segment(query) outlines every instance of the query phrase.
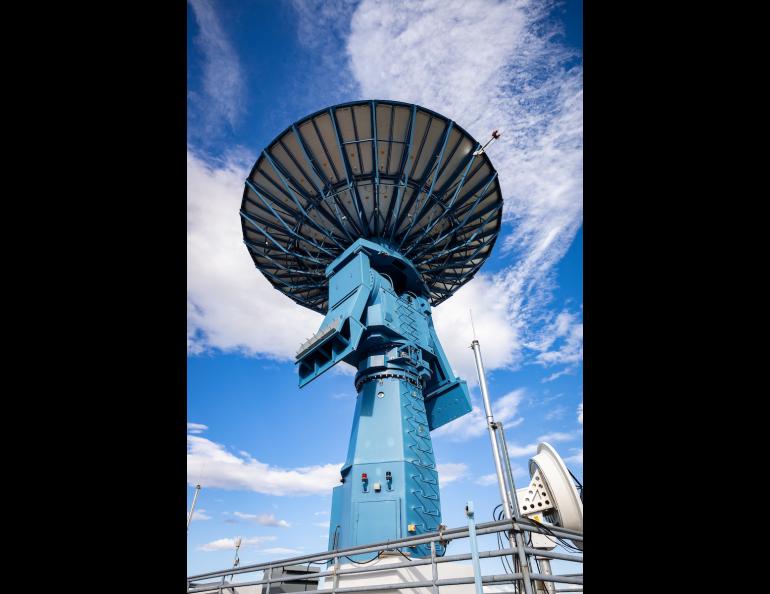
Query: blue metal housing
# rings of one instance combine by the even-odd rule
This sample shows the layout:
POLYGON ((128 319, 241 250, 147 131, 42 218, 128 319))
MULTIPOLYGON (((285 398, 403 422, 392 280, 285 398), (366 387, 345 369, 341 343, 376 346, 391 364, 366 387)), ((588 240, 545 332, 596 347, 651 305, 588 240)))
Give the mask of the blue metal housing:
MULTIPOLYGON (((339 362, 344 361, 358 368, 355 380, 358 396, 346 462, 341 471, 342 484, 334 489, 329 541, 330 548, 341 548, 438 530, 441 519, 438 475, 429 432, 471 411, 467 383, 454 377, 433 326, 427 289, 412 264, 391 247, 360 238, 327 268, 330 308, 318 332, 301 347, 297 359, 300 386, 304 386, 339 362)), ((411 552, 418 556, 429 555, 429 547, 417 547, 411 552)))

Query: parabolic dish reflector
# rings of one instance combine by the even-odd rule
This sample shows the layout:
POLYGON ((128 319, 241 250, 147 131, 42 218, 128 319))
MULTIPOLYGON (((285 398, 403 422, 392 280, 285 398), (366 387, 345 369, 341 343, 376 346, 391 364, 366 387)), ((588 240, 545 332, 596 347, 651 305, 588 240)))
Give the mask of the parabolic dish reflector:
MULTIPOLYGON (((583 531, 583 503, 564 461, 550 444, 543 442, 538 445, 537 454, 529 460, 529 473, 533 477, 540 475, 547 485, 553 499, 553 503, 556 510, 554 523, 559 526, 581 532, 583 531)), ((581 551, 583 547, 582 541, 572 541, 581 551)))
POLYGON ((337 105, 314 113, 290 126, 262 152, 247 179, 241 209, 243 237, 254 262, 275 287, 301 305, 325 314, 327 309, 328 285, 324 269, 359 237, 394 248, 413 263, 428 288, 431 305, 438 305, 474 276, 493 249, 501 224, 503 202, 495 169, 477 141, 450 119, 420 106, 391 101, 369 100, 337 105))

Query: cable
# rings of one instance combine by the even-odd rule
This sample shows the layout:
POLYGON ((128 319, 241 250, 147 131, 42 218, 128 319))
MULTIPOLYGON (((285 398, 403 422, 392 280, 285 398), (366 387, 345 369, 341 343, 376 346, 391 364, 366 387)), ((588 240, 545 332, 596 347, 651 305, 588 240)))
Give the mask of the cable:
POLYGON ((397 547, 396 549, 392 549, 396 551, 409 561, 411 561, 412 560, 399 549, 397 547))
POLYGON ((567 469, 569 474, 573 479, 576 484, 581 500, 582 503, 583 501, 583 486, 580 482, 575 476, 569 469, 567 469))
POLYGON ((538 521, 533 518, 528 518, 535 524, 546 532, 546 537, 553 542, 554 537, 561 546, 570 551, 580 553, 582 554, 582 550, 569 543, 564 539, 553 532, 547 525, 542 523, 538 521))
POLYGON ((379 558, 382 555, 383 551, 379 551, 375 557, 369 560, 361 562, 353 561, 350 557, 346 556, 344 557, 347 559, 352 563, 356 565, 365 565, 373 562, 379 558))
MULTIPOLYGON (((512 567, 507 557, 503 557, 508 569, 507 573, 517 573, 518 556, 514 556, 514 566, 512 567)), ((497 532, 501 548, 505 548, 503 541, 502 534, 499 532, 497 532)), ((502 508, 499 513, 498 520, 503 520, 504 514, 502 508)))
MULTIPOLYGON (((503 517, 502 504, 498 504, 493 510, 493 515, 492 513, 493 520, 500 521, 503 517), (500 511, 498 512, 498 508, 500 511)), ((508 574, 514 573, 506 557, 507 556, 500 556, 500 561, 505 573, 508 574)), ((502 537, 500 532, 496 532, 496 536, 498 543, 498 550, 502 550, 505 548, 503 544, 502 537)))

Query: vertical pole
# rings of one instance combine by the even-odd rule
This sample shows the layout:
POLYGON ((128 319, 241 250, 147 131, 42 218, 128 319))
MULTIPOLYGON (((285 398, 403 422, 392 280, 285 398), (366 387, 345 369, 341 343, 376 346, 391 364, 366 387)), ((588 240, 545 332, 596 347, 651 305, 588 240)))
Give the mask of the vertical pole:
POLYGON ((519 515, 519 506, 515 484, 510 463, 510 459, 506 442, 502 423, 497 423, 497 425, 499 436, 499 441, 501 449, 501 456, 504 461, 505 471, 507 481, 507 485, 509 489, 509 501, 514 511, 512 515, 518 519, 519 515))
POLYGON ((510 520, 510 506, 506 490, 495 427, 493 415, 489 398, 483 365, 481 358, 480 347, 478 340, 474 339, 471 346, 474 352, 480 387, 484 405, 488 430, 492 446, 495 467, 501 499, 506 516, 510 520))
POLYGON ((496 421, 496 433, 498 436, 498 443, 500 450, 500 456, 503 463, 504 476, 505 480, 505 486, 507 490, 509 503, 513 507, 518 507, 518 503, 516 495, 515 486, 506 442, 504 432, 503 423, 496 421))
MULTIPOLYGON (((507 520, 520 519, 518 505, 512 506, 509 501, 503 472, 498 442, 495 430, 496 426, 492 413, 481 355, 479 341, 474 338, 471 347, 474 353, 479 380, 480 390, 482 394, 487 422, 501 497, 505 516, 507 520)), ((527 556, 524 551, 524 543, 521 531, 517 530, 508 531, 508 538, 512 548, 516 549, 518 553, 519 564, 526 594, 533 594, 533 590, 527 556)), ((512 494, 515 498, 515 488, 512 494)))
POLYGON ((479 558, 478 545, 476 535, 473 504, 473 501, 467 501, 465 509, 468 518, 469 534, 469 538, 471 546, 472 559, 474 572, 474 578, 476 594, 483 594, 483 590, 481 576, 481 572, 479 558))
MULTIPOLYGON (((242 541, 241 537, 237 537, 235 544, 235 555, 233 564, 233 568, 235 568, 239 565, 239 561, 238 552, 242 541)), ((226 581, 227 576, 223 575, 222 580, 220 587, 220 593, 226 581)), ((229 575, 232 581, 234 574, 229 575)), ((236 591, 231 586, 231 591, 236 591)))
POLYGON ((340 569, 339 558, 338 556, 334 556, 334 572, 333 577, 332 594, 336 594, 336 592, 339 586, 339 575, 338 573, 340 569))
MULTIPOLYGON (((552 575, 550 560, 544 557, 536 557, 540 568, 540 573, 547 575, 552 575)), ((547 594, 554 594, 556 583, 547 581, 536 581, 537 587, 547 594)))
POLYGON ((198 497, 199 493, 201 489, 201 485, 197 484, 195 488, 195 492, 193 500, 190 511, 188 516, 187 525, 187 529, 189 532, 189 527, 193 516, 194 510, 198 497))
POLYGON ((272 572, 273 568, 269 567, 267 571, 267 581, 266 594, 270 594, 271 584, 270 580, 272 579, 272 572))
POLYGON ((435 541, 431 541, 430 544, 431 553, 432 585, 432 594, 439 594, 438 586, 436 584, 438 577, 437 573, 436 554, 436 548, 435 541))

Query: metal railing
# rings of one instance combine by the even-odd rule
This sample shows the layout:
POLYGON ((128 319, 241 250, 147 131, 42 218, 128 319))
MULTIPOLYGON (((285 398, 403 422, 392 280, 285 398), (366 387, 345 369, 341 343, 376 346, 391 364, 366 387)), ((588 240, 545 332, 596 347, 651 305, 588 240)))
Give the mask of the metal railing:
POLYGON ((583 542, 582 533, 550 525, 541 524, 526 518, 474 524, 469 515, 469 525, 395 540, 311 554, 274 561, 240 566, 187 577, 187 594, 214 592, 225 594, 240 594, 246 586, 262 586, 262 594, 270 594, 271 586, 285 582, 317 582, 321 578, 331 578, 331 586, 327 583, 315 590, 305 590, 302 594, 347 594, 355 592, 373 592, 419 588, 432 588, 432 594, 438 594, 441 586, 476 584, 476 594, 483 594, 483 585, 512 584, 512 592, 524 593, 526 577, 530 580, 527 590, 534 592, 582 592, 583 573, 550 574, 532 570, 538 564, 536 560, 556 560, 583 564, 583 553, 566 552, 561 545, 551 550, 537 549, 525 544, 519 552, 518 547, 479 550, 477 536, 503 533, 505 537, 502 542, 507 544, 509 532, 523 534, 537 532, 556 539, 583 542), (403 581, 397 583, 362 585, 340 587, 340 576, 367 574, 431 564, 431 578, 427 580, 403 581), (342 567, 343 560, 351 556, 392 551, 429 543, 432 555, 427 558, 411 558, 404 555, 405 560, 395 563, 342 567), (514 570, 522 557, 521 551, 528 568, 528 572, 517 571, 498 574, 481 572, 478 560, 511 557, 514 570), (438 564, 473 560, 473 577, 438 578, 438 564), (284 574, 273 577, 275 571, 286 566, 327 562, 330 568, 303 576, 284 574), (444 545, 459 539, 470 539, 472 552, 452 555, 436 556, 436 543, 444 545), (241 576, 262 571, 262 578, 249 581, 223 583, 225 576, 241 576), (556 584, 578 586, 580 588, 556 589, 556 584))

